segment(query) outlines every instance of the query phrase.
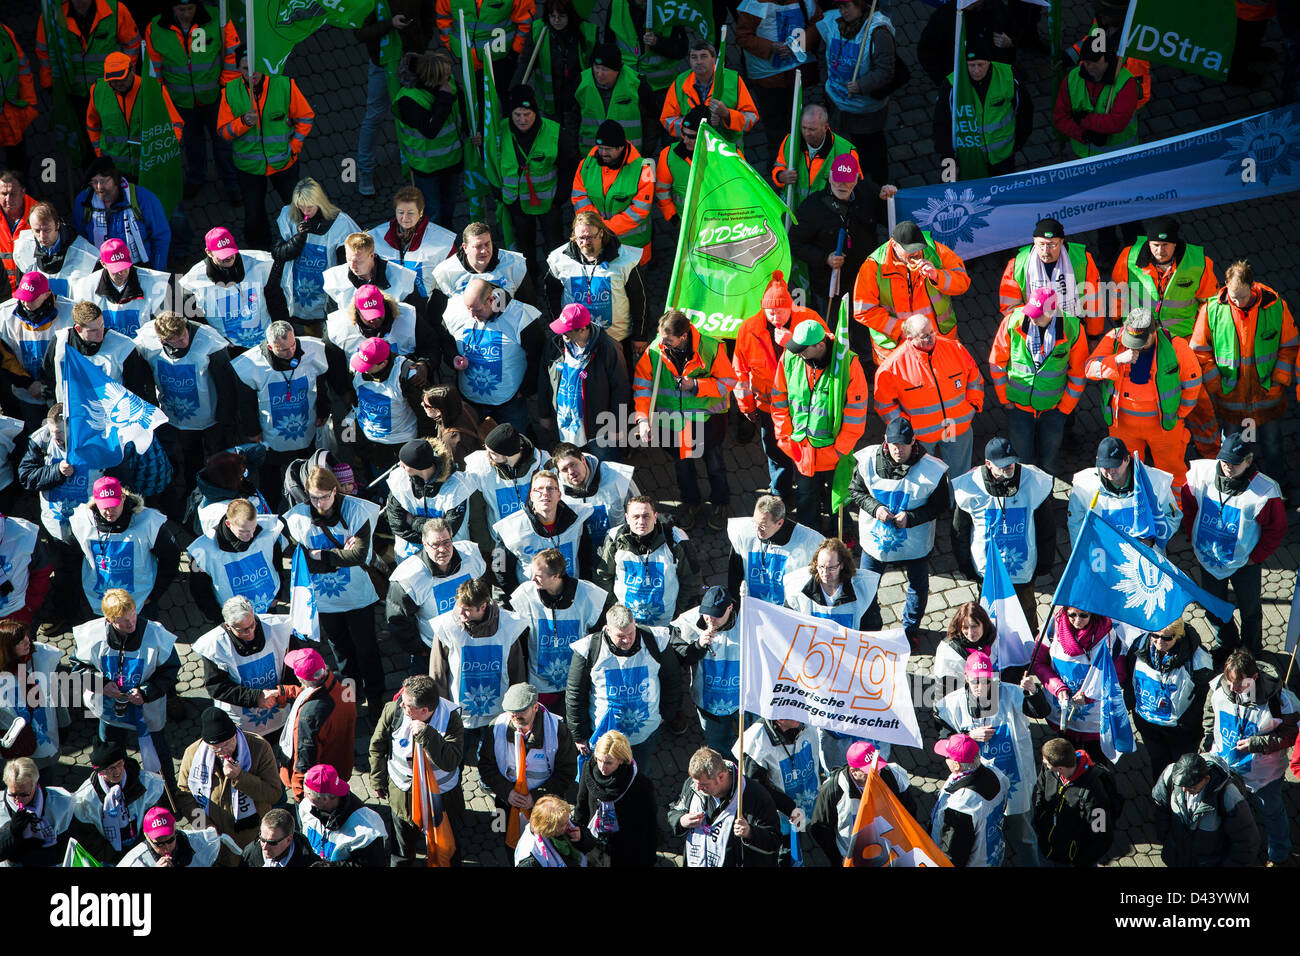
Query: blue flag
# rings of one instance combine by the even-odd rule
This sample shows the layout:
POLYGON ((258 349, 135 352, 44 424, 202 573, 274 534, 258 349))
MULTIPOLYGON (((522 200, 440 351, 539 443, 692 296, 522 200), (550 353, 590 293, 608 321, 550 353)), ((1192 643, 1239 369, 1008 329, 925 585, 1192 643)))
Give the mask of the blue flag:
POLYGON ((291 568, 290 611, 290 621, 293 632, 303 639, 314 641, 319 641, 319 617, 316 597, 312 587, 307 566, 306 553, 300 544, 295 547, 291 568))
POLYGON ((1132 460, 1135 500, 1133 537, 1140 539, 1159 539, 1155 519, 1161 510, 1144 463, 1135 455, 1132 460))
POLYGON ((1104 755, 1113 762, 1118 759, 1118 755, 1135 751, 1136 745, 1131 718, 1124 702, 1122 689, 1115 666, 1109 641, 1097 653, 1096 666, 1090 670, 1081 687, 1081 691, 1088 697, 1100 702, 1100 746, 1104 755))
POLYGON ((1164 556, 1114 527, 1094 510, 1087 514, 1053 599, 1055 605, 1079 608, 1149 632, 1159 631, 1181 617, 1187 606, 1194 601, 1221 620, 1231 619, 1232 605, 1204 591, 1164 556))
POLYGON ((980 601, 995 625, 996 631, 993 659, 994 665, 1000 670, 1029 663, 1035 640, 1035 635, 1020 604, 1004 560, 993 535, 986 537, 986 561, 980 601))
POLYGON ((134 444, 137 453, 143 454, 152 442, 155 428, 169 420, 162 411, 111 379, 97 366, 73 348, 64 350, 62 373, 65 390, 65 409, 69 463, 96 469, 107 469, 122 463, 126 443, 134 444))

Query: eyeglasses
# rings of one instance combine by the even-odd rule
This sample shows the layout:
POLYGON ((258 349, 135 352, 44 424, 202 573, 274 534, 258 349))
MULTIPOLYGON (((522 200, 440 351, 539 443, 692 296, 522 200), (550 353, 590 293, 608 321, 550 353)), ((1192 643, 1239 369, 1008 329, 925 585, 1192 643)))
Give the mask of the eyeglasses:
POLYGON ((323 495, 308 494, 312 503, 322 503, 331 501, 333 499, 335 492, 331 491, 323 495))
POLYGON ((445 538, 447 539, 434 540, 427 543, 429 548, 438 550, 452 547, 452 538, 445 538))

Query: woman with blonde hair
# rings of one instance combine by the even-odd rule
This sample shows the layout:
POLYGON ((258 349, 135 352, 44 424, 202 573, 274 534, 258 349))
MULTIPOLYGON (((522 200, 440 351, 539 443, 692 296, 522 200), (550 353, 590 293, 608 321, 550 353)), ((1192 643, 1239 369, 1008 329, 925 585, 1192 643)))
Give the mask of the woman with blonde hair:
POLYGON ((1159 777, 1164 768, 1185 754, 1198 752, 1202 732, 1202 716, 1209 685, 1216 673, 1213 660, 1196 629, 1182 617, 1160 630, 1144 633, 1132 642, 1126 655, 1132 684, 1134 724, 1150 757, 1153 780, 1159 777))
POLYGON ((657 838, 657 810, 653 785, 646 768, 640 768, 634 760, 631 745, 626 736, 617 731, 608 731, 596 741, 591 758, 585 761, 580 777, 576 807, 579 819, 588 821, 586 826, 607 856, 609 867, 651 867, 655 865, 657 838))
POLYGON ((548 795, 538 799, 531 810, 529 822, 521 835, 514 854, 514 867, 584 867, 588 865, 585 854, 596 846, 590 832, 572 822, 573 807, 557 796, 548 795))
POLYGON ((310 177, 300 180, 294 188, 291 201, 282 209, 276 221, 281 240, 273 244, 272 253, 275 262, 283 263, 282 286, 290 316, 298 326, 318 326, 326 316, 329 302, 324 290, 323 274, 326 269, 344 262, 344 243, 348 235, 361 231, 355 221, 333 204, 319 183, 310 177))

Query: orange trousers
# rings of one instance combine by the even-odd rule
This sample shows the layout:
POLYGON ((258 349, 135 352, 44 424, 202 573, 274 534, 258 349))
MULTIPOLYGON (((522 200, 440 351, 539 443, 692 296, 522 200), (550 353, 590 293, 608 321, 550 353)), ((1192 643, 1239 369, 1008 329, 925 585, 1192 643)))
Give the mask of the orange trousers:
POLYGON ((1159 427, 1159 420, 1126 418, 1121 411, 1119 418, 1109 428, 1109 435, 1121 439, 1131 454, 1161 470, 1168 472, 1172 477, 1172 488, 1176 499, 1186 481, 1186 468, 1185 457, 1190 434, 1181 419, 1173 431, 1165 431, 1159 427))

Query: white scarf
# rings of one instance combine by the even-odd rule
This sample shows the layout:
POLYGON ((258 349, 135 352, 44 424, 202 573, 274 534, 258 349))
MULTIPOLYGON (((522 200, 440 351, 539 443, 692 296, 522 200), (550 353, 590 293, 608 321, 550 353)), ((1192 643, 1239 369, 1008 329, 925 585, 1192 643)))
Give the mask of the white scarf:
POLYGON ((317 687, 311 687, 303 689, 294 700, 288 713, 279 741, 279 747, 286 760, 292 762, 295 756, 295 731, 297 715, 301 707, 313 694, 317 687))
MULTIPOLYGON (((21 808, 35 815, 36 821, 29 825, 23 836, 24 839, 40 838, 43 847, 47 848, 53 846, 55 842, 55 835, 53 826, 50 821, 43 818, 45 796, 43 787, 37 786, 34 802, 21 808)), ((20 810, 18 803, 6 793, 4 802, 12 815, 20 810)))
POLYGON ((413 735, 410 730, 411 718, 404 713, 402 721, 392 733, 392 758, 388 766, 390 782, 395 788, 409 793, 412 785, 414 745, 413 735))
MULTIPOLYGON (((124 237, 134 265, 143 265, 149 262, 148 249, 136 218, 134 207, 131 203, 130 185, 123 179, 120 185, 127 208, 122 218, 124 237)), ((97 249, 108 239, 108 221, 107 210, 101 198, 94 194, 91 198, 92 216, 92 238, 97 249)))
POLYGON ((121 851, 121 830, 127 819, 127 808, 121 784, 107 785, 101 774, 99 779, 106 788, 102 806, 102 828, 105 836, 112 845, 115 851, 121 851))
MULTIPOLYGON (((209 806, 216 761, 220 759, 211 745, 204 740, 199 746, 191 765, 187 784, 200 807, 207 813, 209 806)), ((252 799, 238 790, 232 782, 231 787, 231 810, 236 822, 258 815, 252 799)), ((237 745, 236 760, 242 772, 251 772, 251 752, 243 732, 236 730, 237 745)))
POLYGON ((1079 316, 1081 314, 1075 277, 1068 260, 1067 250, 1063 247, 1061 254, 1051 268, 1051 272, 1036 253, 1031 253, 1028 257, 1028 267, 1027 272, 1028 288, 1023 290, 1026 303, 1033 290, 1042 287, 1052 288, 1057 294, 1062 312, 1067 315, 1079 316))

